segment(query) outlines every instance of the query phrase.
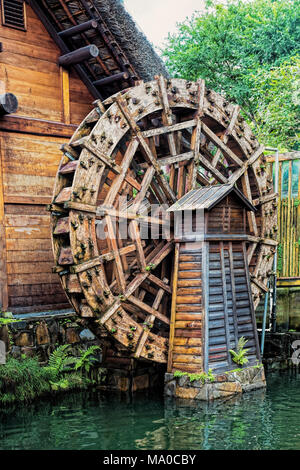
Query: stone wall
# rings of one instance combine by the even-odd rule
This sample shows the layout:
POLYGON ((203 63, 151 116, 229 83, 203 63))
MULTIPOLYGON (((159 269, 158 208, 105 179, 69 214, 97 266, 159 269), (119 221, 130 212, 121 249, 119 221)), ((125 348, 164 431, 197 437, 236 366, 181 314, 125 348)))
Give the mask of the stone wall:
POLYGON ((246 392, 266 387, 265 373, 263 367, 252 366, 254 367, 248 367, 238 371, 216 375, 213 381, 206 379, 205 381, 197 380, 191 381, 189 375, 177 377, 170 373, 165 373, 165 395, 169 397, 205 401, 212 401, 216 399, 226 399, 246 392))
POLYGON ((47 362, 50 354, 58 346, 64 344, 70 344, 76 351, 76 347, 88 347, 92 345, 97 345, 101 347, 101 342, 94 336, 92 332, 75 322, 73 316, 69 314, 55 315, 22 318, 0 327, 0 338, 5 344, 7 353, 18 359, 23 354, 30 356, 37 355, 42 364, 47 362))
POLYGON ((0 341, 4 341, 7 354, 19 359, 23 353, 29 356, 38 356, 41 364, 46 364, 52 351, 62 344, 70 344, 72 348, 72 354, 76 355, 77 349, 86 349, 92 345, 97 345, 102 349, 97 355, 97 367, 106 368, 105 379, 99 388, 108 391, 134 392, 151 388, 163 389, 163 380, 165 368, 148 361, 141 361, 130 357, 130 352, 119 347, 104 329, 99 330, 96 337, 89 329, 87 320, 76 320, 73 312, 54 313, 49 312, 45 314, 27 315, 21 318, 14 317, 15 321, 0 327, 0 341))

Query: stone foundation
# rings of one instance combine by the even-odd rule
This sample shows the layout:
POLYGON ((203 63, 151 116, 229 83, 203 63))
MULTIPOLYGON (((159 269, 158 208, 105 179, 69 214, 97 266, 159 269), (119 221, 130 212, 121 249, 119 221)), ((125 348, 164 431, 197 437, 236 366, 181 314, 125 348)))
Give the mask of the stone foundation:
MULTIPOLYGON (((79 347, 85 349, 92 345, 102 346, 99 341, 92 332, 75 322, 72 313, 67 313, 63 312, 58 314, 46 314, 43 316, 29 316, 22 318, 18 318, 14 317, 15 321, 0 327, 0 340, 5 343, 6 350, 8 355, 18 358, 23 354, 30 356, 38 356, 41 363, 47 363, 49 356, 54 349, 62 344, 70 344, 74 353, 76 353, 76 348, 79 347)), ((101 362, 101 354, 99 354, 99 361, 101 362)))
POLYGON ((199 380, 191 381, 188 375, 177 377, 170 373, 165 373, 165 396, 186 399, 204 401, 211 401, 217 399, 229 398, 246 392, 266 387, 266 381, 263 367, 251 366, 238 371, 216 375, 213 381, 207 379, 203 382, 199 380))
POLYGON ((136 360, 129 356, 129 351, 118 347, 104 329, 97 332, 97 338, 89 329, 88 321, 77 321, 73 311, 59 311, 40 314, 15 315, 12 319, 17 320, 0 327, 0 341, 4 342, 7 356, 11 356, 17 359, 24 354, 28 356, 37 356, 41 364, 47 364, 50 355, 54 349, 63 344, 70 344, 72 354, 76 355, 79 349, 86 349, 94 344, 102 349, 96 353, 97 359, 95 366, 105 369, 100 389, 110 391, 132 393, 142 390, 157 388, 162 389, 165 369, 158 365, 145 361, 136 360))

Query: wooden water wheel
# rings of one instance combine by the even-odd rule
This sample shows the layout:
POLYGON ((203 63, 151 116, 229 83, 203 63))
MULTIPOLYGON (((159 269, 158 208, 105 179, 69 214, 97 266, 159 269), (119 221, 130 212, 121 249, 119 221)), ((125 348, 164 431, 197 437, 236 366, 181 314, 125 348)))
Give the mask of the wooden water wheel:
POLYGON ((95 332, 104 327, 115 339, 129 350, 131 355, 159 362, 167 362, 169 319, 170 315, 173 253, 174 246, 172 230, 168 229, 166 214, 149 212, 149 208, 156 204, 167 208, 188 191, 196 187, 222 183, 235 184, 256 207, 257 211, 249 213, 247 223, 249 236, 247 253, 251 276, 254 305, 258 305, 260 298, 267 289, 267 279, 271 271, 276 244, 276 199, 263 154, 264 147, 258 143, 249 126, 241 116, 239 106, 230 103, 213 91, 206 88, 203 80, 192 82, 179 79, 167 80, 160 76, 150 83, 138 82, 135 87, 123 91, 102 102, 95 102, 95 107, 78 128, 70 142, 62 148, 64 154, 56 179, 53 201, 51 205, 55 270, 60 276, 65 291, 79 317, 87 319, 90 328, 95 332), (148 237, 144 236, 150 222, 153 231, 148 237), (124 238, 121 233, 128 230, 130 236, 124 238))

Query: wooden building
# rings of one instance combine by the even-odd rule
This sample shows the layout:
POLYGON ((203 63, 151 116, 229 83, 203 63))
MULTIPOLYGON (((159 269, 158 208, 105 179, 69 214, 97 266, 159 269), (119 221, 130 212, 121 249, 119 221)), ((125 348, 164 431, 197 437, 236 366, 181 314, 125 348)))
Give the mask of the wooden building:
POLYGON ((49 226, 49 216, 45 206, 51 201, 55 176, 61 155, 60 146, 70 139, 78 125, 93 107, 92 102, 96 99, 101 99, 134 84, 135 80, 152 78, 155 70, 165 72, 162 63, 119 1, 52 0, 1 0, 0 49, 0 95, 14 94, 18 102, 18 109, 10 115, 2 108, 0 119, 0 303, 1 309, 19 313, 65 308, 69 306, 57 275, 52 273, 53 259, 49 226))
POLYGON ((217 372, 234 369, 230 350, 237 350, 239 338, 246 337, 247 341, 249 365, 260 359, 259 348, 247 257, 246 245, 248 241, 247 228, 247 212, 257 210, 242 193, 230 184, 225 184, 191 190, 167 210, 174 213, 174 223, 181 229, 181 233, 175 233, 176 249, 174 270, 175 286, 173 283, 173 294, 168 371, 180 370, 190 372, 196 372, 212 370, 217 372), (186 230, 185 225, 189 214, 192 222, 186 230))

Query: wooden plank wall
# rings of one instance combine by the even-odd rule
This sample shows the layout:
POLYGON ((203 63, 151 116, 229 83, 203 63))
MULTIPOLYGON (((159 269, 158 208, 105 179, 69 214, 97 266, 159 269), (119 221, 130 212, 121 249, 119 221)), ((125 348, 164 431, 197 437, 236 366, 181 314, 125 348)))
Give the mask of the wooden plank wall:
POLYGON ((172 357, 169 366, 169 371, 181 370, 187 372, 195 372, 200 373, 203 369, 202 338, 202 320, 203 316, 202 293, 202 242, 194 243, 179 243, 178 271, 175 312, 174 325, 174 334, 171 340, 172 357))
POLYGON ((27 4, 27 32, 21 31, 0 25, 0 38, 3 50, 0 54, 0 92, 12 92, 18 97, 19 107, 16 115, 0 117, 0 147, 1 151, 0 180, 0 304, 3 309, 18 312, 28 312, 67 307, 69 305, 60 285, 58 276, 50 271, 53 264, 50 238, 49 215, 45 210, 46 204, 50 201, 54 183, 54 179, 61 156, 59 147, 71 137, 76 127, 92 108, 93 99, 81 81, 74 73, 63 69, 56 64, 60 52, 31 8, 27 4))

